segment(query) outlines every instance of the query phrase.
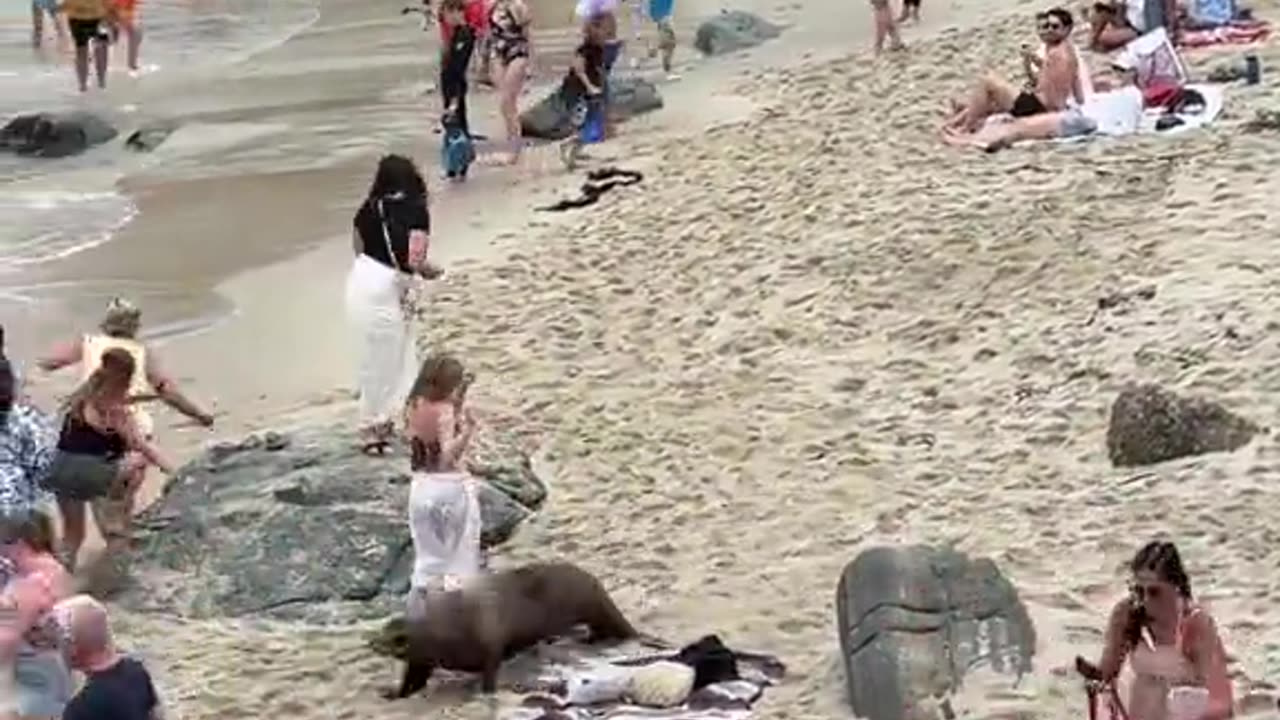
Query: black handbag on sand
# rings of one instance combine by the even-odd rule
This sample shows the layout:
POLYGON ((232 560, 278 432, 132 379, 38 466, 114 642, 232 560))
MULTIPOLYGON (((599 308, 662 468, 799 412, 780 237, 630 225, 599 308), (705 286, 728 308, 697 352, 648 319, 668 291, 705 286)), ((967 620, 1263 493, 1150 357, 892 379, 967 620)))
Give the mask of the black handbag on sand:
POLYGON ((58 450, 52 462, 44 481, 44 487, 60 499, 76 501, 87 501, 97 499, 108 495, 117 483, 121 482, 119 461, 96 455, 73 453, 58 450))

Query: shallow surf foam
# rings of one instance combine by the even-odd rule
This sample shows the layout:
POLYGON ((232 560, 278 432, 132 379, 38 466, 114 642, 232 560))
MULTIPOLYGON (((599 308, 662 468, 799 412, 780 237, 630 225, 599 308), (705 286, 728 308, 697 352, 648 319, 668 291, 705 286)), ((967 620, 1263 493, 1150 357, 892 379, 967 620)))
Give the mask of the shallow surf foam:
POLYGON ((26 190, 9 188, 0 194, 0 218, 4 219, 6 226, 0 234, 0 269, 7 271, 64 257, 107 241, 117 231, 132 219, 138 210, 129 198, 117 192, 76 192, 53 190, 26 190))
MULTIPOLYGON (((80 157, 56 161, 7 155, 0 158, 0 275, 15 268, 62 258, 106 241, 137 212, 130 201, 114 191, 115 183, 139 161, 128 158, 119 148, 119 140, 110 147, 97 148, 80 157)), ((141 5, 141 20, 146 34, 143 49, 143 81, 178 82, 204 68, 238 62, 284 43, 319 19, 319 0, 148 0, 141 5)), ((95 107, 109 116, 119 114, 117 86, 129 81, 121 64, 121 45, 114 46, 107 94, 93 92, 84 97, 75 91, 69 46, 59 46, 46 22, 43 50, 31 49, 30 5, 24 1, 0 9, 0 124, 21 113, 65 110, 72 107, 95 107)))

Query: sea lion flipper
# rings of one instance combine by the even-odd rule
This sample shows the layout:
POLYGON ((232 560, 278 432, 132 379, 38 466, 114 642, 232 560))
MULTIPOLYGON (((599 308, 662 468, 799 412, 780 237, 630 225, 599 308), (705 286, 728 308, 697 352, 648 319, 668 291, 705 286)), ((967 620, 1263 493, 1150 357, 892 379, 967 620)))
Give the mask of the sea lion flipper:
POLYGON ((386 699, 392 700, 407 698, 425 688, 434 670, 434 666, 427 663, 407 662, 405 667, 400 687, 386 699))
POLYGON ((485 666, 482 671, 481 684, 481 689, 483 693, 491 695, 497 691, 497 677, 502 657, 491 655, 486 660, 485 666))

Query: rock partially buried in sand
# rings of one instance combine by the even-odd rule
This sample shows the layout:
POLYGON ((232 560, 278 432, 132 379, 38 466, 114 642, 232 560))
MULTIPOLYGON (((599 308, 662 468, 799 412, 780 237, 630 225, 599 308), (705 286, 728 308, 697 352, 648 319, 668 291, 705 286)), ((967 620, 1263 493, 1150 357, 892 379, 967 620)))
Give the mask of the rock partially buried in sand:
POLYGON ((694 46, 705 55, 719 55, 753 47, 780 36, 781 28, 751 13, 740 11, 726 11, 719 15, 705 21, 697 29, 694 46))
POLYGON ((898 720, 928 717, 935 699, 953 693, 967 673, 979 665, 1009 676, 1011 687, 1018 676, 1031 671, 1036 635, 1029 616, 1014 587, 990 559, 972 559, 953 550, 919 546, 870 548, 844 568, 837 591, 837 620, 849 699, 857 716, 873 720, 898 720))
POLYGON ((90 148, 110 141, 118 135, 117 130, 106 120, 91 113, 78 111, 66 113, 40 113, 17 116, 0 128, 0 149, 35 157, 56 158, 79 154, 90 148))
MULTIPOLYGON (((401 608, 412 564, 412 546, 407 523, 408 465, 406 452, 373 459, 358 452, 356 436, 346 427, 320 426, 289 434, 267 433, 213 446, 182 470, 166 488, 163 498, 139 518, 139 541, 133 565, 135 582, 118 600, 136 610, 158 610, 199 617, 268 614, 277 617, 333 622, 384 616, 401 608)), ((475 439, 476 477, 495 479, 480 484, 484 544, 505 542, 548 494, 517 441, 489 428, 475 439)))
POLYGON ((1112 406, 1106 442, 1111 463, 1119 467, 1154 464, 1178 458, 1213 452, 1232 452, 1248 443, 1259 429, 1255 424, 1232 413, 1219 404, 1202 398, 1184 398, 1153 384, 1136 385, 1131 383, 1123 389, 1112 406))
POLYGON ((136 152, 152 152, 170 137, 179 128, 179 123, 175 121, 157 121, 144 125, 129 135, 125 141, 125 147, 136 152))
MULTIPOLYGON (((567 138, 572 132, 571 111, 557 90, 551 93, 539 103, 521 113, 522 133, 524 137, 549 140, 559 140, 567 138)), ((610 110, 615 120, 624 121, 636 116, 663 108, 663 101, 655 85, 643 79, 635 77, 619 77, 610 80, 610 110)))

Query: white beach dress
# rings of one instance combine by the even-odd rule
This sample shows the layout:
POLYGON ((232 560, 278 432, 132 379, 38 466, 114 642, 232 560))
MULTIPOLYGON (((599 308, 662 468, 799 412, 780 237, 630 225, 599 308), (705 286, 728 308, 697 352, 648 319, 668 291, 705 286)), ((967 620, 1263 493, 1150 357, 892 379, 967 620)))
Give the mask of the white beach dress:
MULTIPOLYGON (((402 300, 410 285, 409 276, 361 252, 355 259, 346 281, 345 308, 359 352, 357 379, 361 424, 366 427, 393 421, 414 379, 417 364, 412 318, 406 310, 402 300)), ((383 240, 387 243, 389 257, 394 258, 384 218, 382 224, 383 240)))
POLYGON ((475 478, 463 472, 414 472, 409 497, 408 517, 415 556, 406 610, 409 618, 420 617, 426 613, 427 595, 433 591, 458 589, 481 573, 481 543, 482 518, 475 478))

